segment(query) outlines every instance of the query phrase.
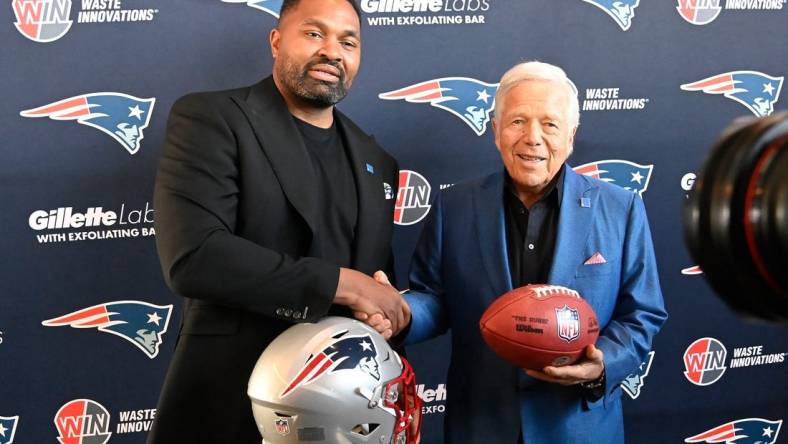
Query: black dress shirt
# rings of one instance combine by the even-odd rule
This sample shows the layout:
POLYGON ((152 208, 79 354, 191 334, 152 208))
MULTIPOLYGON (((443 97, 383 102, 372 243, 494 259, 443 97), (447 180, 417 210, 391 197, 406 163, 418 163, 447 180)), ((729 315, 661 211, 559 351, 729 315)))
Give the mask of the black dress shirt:
POLYGON ((504 200, 509 267, 513 288, 517 288, 529 284, 546 283, 552 263, 555 249, 559 212, 566 166, 562 165, 559 171, 550 183, 546 192, 529 210, 518 198, 511 178, 507 172, 505 176, 504 200))

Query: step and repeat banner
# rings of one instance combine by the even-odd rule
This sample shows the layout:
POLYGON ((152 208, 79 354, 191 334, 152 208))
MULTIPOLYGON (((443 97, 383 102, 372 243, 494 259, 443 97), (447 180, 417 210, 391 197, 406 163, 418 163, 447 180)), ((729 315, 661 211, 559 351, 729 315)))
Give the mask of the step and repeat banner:
MULTIPOLYGON (((489 121, 499 77, 515 63, 534 59, 562 66, 579 89, 581 121, 570 163, 580 171, 631 190, 643 199, 648 211, 669 318, 646 361, 623 383, 628 443, 788 443, 783 423, 788 417, 788 329, 740 319, 713 294, 682 243, 681 210, 705 156, 722 129, 739 116, 765 116, 786 106, 784 83, 788 70, 788 8, 783 0, 362 0, 363 57, 360 74, 341 108, 398 159, 401 171, 395 216, 395 248, 400 289, 405 288, 408 262, 433 199, 442 189, 501 168, 489 121)), ((168 113, 173 101, 188 92, 251 85, 271 72, 268 37, 282 0, 5 0, 0 12, 0 65, 2 72, 0 111, 2 210, 0 214, 0 443, 143 443, 154 417, 158 393, 177 335, 181 301, 164 286, 156 253, 152 188, 168 113)), ((445 336, 409 349, 425 404, 424 444, 440 443, 446 401, 458 387, 445 386, 450 341, 445 336)))

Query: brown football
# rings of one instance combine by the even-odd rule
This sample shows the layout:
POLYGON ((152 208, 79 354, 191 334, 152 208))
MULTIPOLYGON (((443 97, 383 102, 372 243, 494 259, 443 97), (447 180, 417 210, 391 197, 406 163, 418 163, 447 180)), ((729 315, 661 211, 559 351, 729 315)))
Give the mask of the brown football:
POLYGON ((574 363, 584 355, 584 349, 590 344, 595 343, 599 333, 599 322, 593 309, 576 291, 560 286, 537 284, 532 284, 512 290, 499 297, 489 306, 479 321, 480 331, 485 341, 496 354, 518 367, 535 370, 540 370, 547 366, 560 366, 574 363))

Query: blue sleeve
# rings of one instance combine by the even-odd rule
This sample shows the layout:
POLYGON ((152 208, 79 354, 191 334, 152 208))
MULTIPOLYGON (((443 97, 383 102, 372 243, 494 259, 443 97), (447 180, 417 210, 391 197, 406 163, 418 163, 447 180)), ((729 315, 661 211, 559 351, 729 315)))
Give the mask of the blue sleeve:
POLYGON ((444 333, 448 328, 442 277, 442 240, 443 210, 441 194, 438 194, 426 221, 414 254, 411 264, 409 277, 410 283, 410 289, 404 296, 410 306, 412 319, 409 331, 404 341, 405 345, 421 342, 444 333))
POLYGON ((627 375, 636 369, 651 349, 652 340, 667 318, 659 281, 653 245, 644 205, 641 198, 634 194, 629 209, 623 248, 621 279, 615 310, 611 320, 601 333, 596 345, 604 354, 606 378, 606 395, 612 394, 627 375))

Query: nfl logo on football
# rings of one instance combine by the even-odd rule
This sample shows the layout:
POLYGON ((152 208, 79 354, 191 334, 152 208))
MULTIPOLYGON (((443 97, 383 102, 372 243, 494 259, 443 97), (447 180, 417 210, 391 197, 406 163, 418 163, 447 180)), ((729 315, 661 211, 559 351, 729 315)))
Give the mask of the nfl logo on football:
POLYGON ((568 342, 570 342, 578 338, 580 330, 579 319, 579 314, 577 310, 564 305, 564 307, 555 309, 558 329, 558 336, 568 342))
POLYGON ((275 424, 277 432, 281 435, 288 435, 290 432, 289 423, 287 419, 285 418, 280 418, 275 421, 275 424))

